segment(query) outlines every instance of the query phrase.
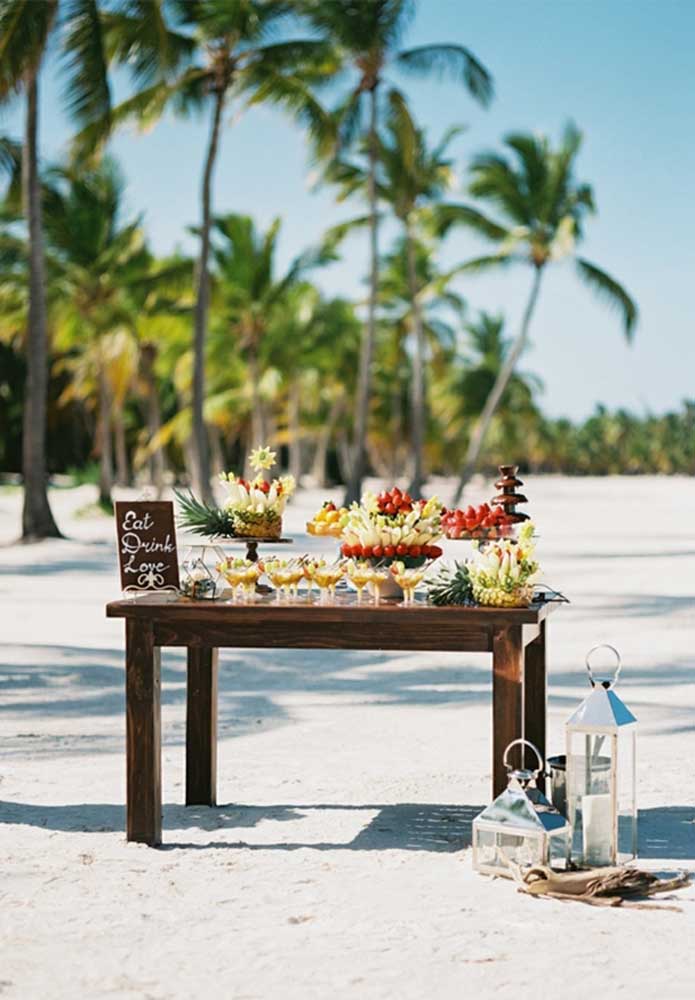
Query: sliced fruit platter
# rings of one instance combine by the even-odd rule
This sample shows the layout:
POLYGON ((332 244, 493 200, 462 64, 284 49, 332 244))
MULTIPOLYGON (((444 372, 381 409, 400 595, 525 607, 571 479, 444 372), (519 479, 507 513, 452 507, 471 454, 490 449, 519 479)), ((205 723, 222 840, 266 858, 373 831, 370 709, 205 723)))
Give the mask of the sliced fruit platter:
POLYGON ((344 507, 339 508, 331 501, 325 501, 320 509, 306 525, 306 529, 309 534, 316 536, 323 536, 340 537, 343 526, 347 518, 348 510, 344 507))

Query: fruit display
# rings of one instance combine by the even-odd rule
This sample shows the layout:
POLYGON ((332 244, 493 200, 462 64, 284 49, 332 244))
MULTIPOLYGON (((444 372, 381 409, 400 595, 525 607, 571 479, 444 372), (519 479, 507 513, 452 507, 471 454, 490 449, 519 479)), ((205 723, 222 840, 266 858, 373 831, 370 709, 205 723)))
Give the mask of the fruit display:
POLYGON ((395 559, 403 560, 408 567, 420 566, 428 559, 438 558, 443 552, 435 543, 441 536, 440 517, 441 505, 436 496, 428 500, 413 500, 407 492, 403 493, 396 487, 377 495, 365 493, 360 504, 353 504, 347 513, 341 535, 342 542, 341 553, 348 558, 367 559, 389 563, 395 559))
POLYGON ((478 551, 468 567, 473 599, 480 605, 498 607, 527 607, 533 599, 533 585, 540 567, 534 558, 535 547, 532 541, 534 526, 527 520, 520 530, 518 541, 503 539, 478 551))
POLYGON ((444 510, 441 519, 442 530, 448 539, 493 539, 506 537, 511 535, 514 522, 502 506, 493 507, 485 502, 476 508, 470 505, 467 509, 444 510))
POLYGON ((275 452, 263 446, 250 453, 249 464, 256 473, 253 479, 248 480, 231 472, 220 473, 220 481, 227 487, 228 497, 223 507, 217 507, 196 499, 192 493, 187 495, 174 491, 179 504, 179 525, 198 535, 204 535, 210 538, 232 538, 277 539, 282 535, 282 517, 287 501, 294 492, 295 484, 293 476, 282 476, 269 481, 265 476, 265 471, 275 466, 275 452))
POLYGON ((305 578, 304 565, 302 558, 269 558, 259 564, 261 569, 271 582, 276 591, 276 596, 279 601, 286 591, 288 595, 296 597, 298 593, 298 584, 305 578))
POLYGON ((272 539, 281 537, 282 525, 282 516, 287 500, 294 493, 295 484, 294 477, 284 476, 268 481, 264 473, 274 465, 276 460, 276 454, 266 447, 261 447, 251 453, 249 465, 258 473, 253 479, 248 481, 231 473, 221 476, 222 480, 227 486, 229 493, 225 508, 232 516, 237 536, 272 539))
POLYGON ((325 536, 340 537, 343 526, 347 518, 348 510, 344 507, 339 508, 331 501, 325 501, 320 509, 306 525, 306 529, 309 534, 317 536, 325 536))
POLYGON ((435 578, 430 583, 428 589, 428 598, 430 603, 438 606, 449 605, 473 605, 473 592, 468 563, 454 562, 454 568, 443 567, 435 578))

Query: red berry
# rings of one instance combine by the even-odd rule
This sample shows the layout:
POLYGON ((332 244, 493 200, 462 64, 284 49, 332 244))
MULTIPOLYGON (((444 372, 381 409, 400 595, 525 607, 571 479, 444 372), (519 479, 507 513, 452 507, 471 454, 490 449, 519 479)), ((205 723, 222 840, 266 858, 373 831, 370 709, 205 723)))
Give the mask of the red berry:
POLYGON ((414 557, 419 557, 422 552, 422 547, 419 545, 412 545, 410 548, 410 555, 414 557))
POLYGON ((396 510, 396 509, 395 505, 391 502, 390 502, 386 505, 385 509, 386 513, 391 515, 395 514, 396 510))
POLYGON ((388 557, 392 557, 395 553, 395 549, 393 545, 388 545, 383 548, 384 555, 388 557))
POLYGON ((396 546, 396 553, 400 556, 406 555, 408 551, 408 547, 405 544, 401 543, 396 546))
POLYGON ((443 551, 440 546, 431 546, 431 554, 432 558, 438 558, 442 555, 443 551))
POLYGON ((372 546, 364 546, 362 550, 362 554, 364 558, 369 558, 373 555, 373 550, 372 546))
POLYGON ((347 543, 343 543, 341 547, 341 553, 348 558, 351 554, 351 546, 347 543))
POLYGON ((383 548, 381 545, 377 545, 372 548, 372 555, 377 558, 381 558, 383 554, 383 548))

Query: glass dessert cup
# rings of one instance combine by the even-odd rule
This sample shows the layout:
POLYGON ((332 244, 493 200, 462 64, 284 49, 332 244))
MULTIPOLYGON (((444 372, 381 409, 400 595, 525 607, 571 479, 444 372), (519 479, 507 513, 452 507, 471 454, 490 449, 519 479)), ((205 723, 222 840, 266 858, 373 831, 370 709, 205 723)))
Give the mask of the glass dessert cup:
POLYGON ((414 602, 414 594, 416 589, 423 580, 426 574, 426 569, 422 567, 407 569, 401 564, 395 562, 391 567, 391 572, 396 582, 403 592, 403 597, 402 606, 411 606, 414 602))
POLYGON ((256 584, 261 574, 261 568, 256 564, 245 558, 231 558, 219 563, 217 568, 228 584, 231 590, 230 604, 234 602, 239 598, 243 601, 249 600, 252 593, 254 593, 256 584))
POLYGON ((300 559, 275 559, 264 562, 264 570, 276 592, 276 602, 281 603, 288 595, 296 596, 299 581, 304 577, 304 566, 300 559))
POLYGON ((313 559, 309 558, 304 560, 303 565, 303 576, 307 584, 307 596, 310 600, 312 598, 315 581, 316 571, 326 566, 326 559, 313 559))
POLYGON ((361 605, 362 601, 363 590, 366 586, 373 581, 375 572, 372 566, 364 561, 356 560, 350 560, 346 565, 346 570, 347 576, 354 586, 357 592, 357 603, 361 605))
POLYGON ((370 580, 373 597, 373 603, 377 606, 380 602, 382 587, 389 581, 391 575, 388 569, 384 567, 373 567, 370 580))
POLYGON ((342 563, 319 566, 315 572, 314 579, 319 589, 319 604, 328 604, 330 599, 335 599, 335 591, 336 585, 342 578, 346 569, 342 563))

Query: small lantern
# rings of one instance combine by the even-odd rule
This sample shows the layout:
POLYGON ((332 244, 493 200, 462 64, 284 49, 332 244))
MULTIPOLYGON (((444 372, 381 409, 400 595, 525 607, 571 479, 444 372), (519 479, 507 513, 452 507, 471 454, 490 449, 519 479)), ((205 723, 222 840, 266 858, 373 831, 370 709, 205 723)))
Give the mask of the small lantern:
POLYGON ((536 785, 536 779, 543 771, 544 764, 539 752, 533 744, 521 738, 509 744, 505 751, 503 762, 509 773, 509 785, 473 822, 473 868, 482 874, 513 877, 512 866, 526 867, 539 864, 564 867, 568 856, 570 839, 570 828, 566 819, 550 803, 536 785), (516 745, 528 746, 535 753, 539 767, 534 770, 522 768, 514 771, 508 763, 508 752, 516 745))
POLYGON ((567 759, 567 815, 572 828, 572 860, 587 866, 615 865, 634 858, 637 852, 636 769, 636 719, 614 691, 621 665, 619 653, 611 646, 598 646, 588 652, 586 660, 592 691, 566 723, 567 759), (592 654, 602 648, 609 649, 616 657, 616 670, 612 679, 595 678, 590 663, 592 654))
POLYGON ((180 591, 184 596, 197 600, 213 600, 217 595, 217 582, 219 578, 219 571, 208 566, 208 559, 215 565, 224 559, 224 554, 217 546, 205 545, 192 545, 186 552, 181 565, 180 591))

